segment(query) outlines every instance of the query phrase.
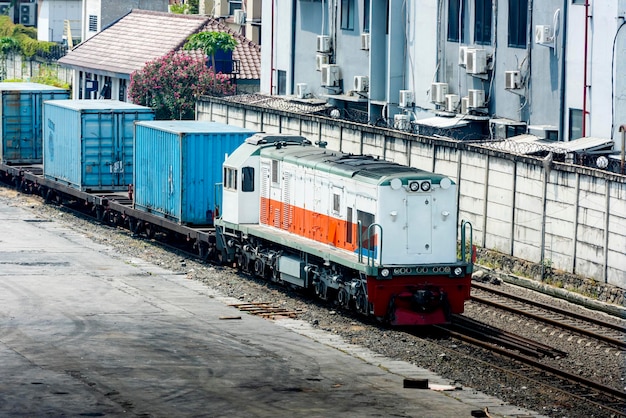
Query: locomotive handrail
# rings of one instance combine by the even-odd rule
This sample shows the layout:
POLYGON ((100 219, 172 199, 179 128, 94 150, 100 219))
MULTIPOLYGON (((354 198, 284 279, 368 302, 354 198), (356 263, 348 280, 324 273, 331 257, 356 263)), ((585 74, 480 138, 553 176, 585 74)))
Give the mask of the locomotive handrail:
MULTIPOLYGON (((373 223, 368 226, 367 230, 366 239, 369 243, 372 236, 371 232, 373 228, 379 227, 380 231, 380 235, 379 256, 382 260, 383 233, 383 229, 381 225, 377 223, 373 223)), ((358 235, 358 240, 359 244, 358 253, 359 254, 358 259, 359 263, 363 263, 363 239, 362 234, 361 221, 357 221, 358 235)), ((374 267, 376 260, 377 256, 370 256, 369 253, 371 251, 368 247, 367 263, 368 267, 374 267)))
POLYGON ((471 251, 473 239, 473 227, 469 221, 462 220, 461 225, 461 260, 468 263, 466 251, 466 233, 467 227, 469 227, 470 241, 470 245, 469 262, 473 261, 472 260, 472 256, 471 251))

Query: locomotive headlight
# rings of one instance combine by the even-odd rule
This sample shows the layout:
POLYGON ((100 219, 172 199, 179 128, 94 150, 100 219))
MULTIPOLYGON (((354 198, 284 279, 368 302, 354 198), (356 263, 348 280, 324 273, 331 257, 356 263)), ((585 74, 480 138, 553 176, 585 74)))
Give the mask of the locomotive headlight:
POLYGON ((411 181, 409 184, 409 189, 414 192, 419 190, 420 186, 419 182, 415 181, 411 181))
POLYGON ((463 269, 460 267, 456 267, 453 272, 455 276, 461 276, 463 273, 463 269))
POLYGON ((431 189, 431 185, 430 182, 426 181, 421 183, 421 190, 425 192, 429 191, 431 189))
POLYGON ((383 269, 382 269, 380 273, 382 277, 386 278, 389 277, 390 273, 390 270, 386 268, 385 268, 383 269))

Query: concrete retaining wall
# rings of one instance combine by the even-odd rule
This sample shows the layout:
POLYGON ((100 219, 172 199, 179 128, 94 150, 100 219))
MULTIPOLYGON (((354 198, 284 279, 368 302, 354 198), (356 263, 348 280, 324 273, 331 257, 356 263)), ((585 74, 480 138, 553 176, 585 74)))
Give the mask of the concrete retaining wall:
POLYGON ((479 246, 566 272, 575 274, 624 289, 626 285, 626 177, 588 168, 499 152, 472 144, 427 137, 324 117, 308 115, 212 98, 202 98, 197 105, 197 120, 221 122, 269 133, 285 133, 305 136, 313 141, 326 141, 328 149, 375 155, 403 164, 447 175, 459 184, 459 218, 472 222, 474 243, 479 246))

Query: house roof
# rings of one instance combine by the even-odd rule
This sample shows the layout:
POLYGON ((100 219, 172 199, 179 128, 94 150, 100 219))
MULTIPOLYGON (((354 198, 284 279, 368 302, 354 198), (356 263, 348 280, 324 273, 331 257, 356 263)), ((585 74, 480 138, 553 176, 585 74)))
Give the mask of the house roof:
POLYGON ((142 69, 147 62, 164 56, 173 51, 180 50, 191 34, 209 30, 213 31, 230 32, 239 43, 233 52, 233 59, 240 61, 241 68, 238 79, 260 79, 260 47, 243 36, 232 31, 211 17, 194 15, 184 15, 135 9, 97 34, 80 44, 58 61, 61 65, 85 70, 109 73, 116 76, 129 75, 134 71, 142 69))

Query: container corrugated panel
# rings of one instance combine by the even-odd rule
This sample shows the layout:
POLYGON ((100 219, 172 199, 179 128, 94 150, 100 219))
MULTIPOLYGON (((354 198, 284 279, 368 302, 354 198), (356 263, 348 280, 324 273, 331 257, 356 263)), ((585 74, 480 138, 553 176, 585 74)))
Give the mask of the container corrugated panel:
POLYGON ((42 164, 42 121, 43 101, 55 99, 61 100, 69 98, 69 90, 37 83, 23 82, 0 82, 0 94, 1 98, 0 111, 0 136, 2 143, 0 150, 0 161, 6 164, 42 164))
POLYGON ((220 203, 216 194, 215 185, 222 182, 222 164, 226 156, 232 152, 255 132, 250 130, 220 123, 197 121, 154 121, 137 123, 135 137, 134 208, 147 211, 181 224, 194 225, 212 225, 215 205, 220 203))
POLYGON ((107 191, 126 190, 133 180, 133 147, 134 125, 137 121, 154 120, 154 112, 150 108, 129 103, 111 100, 52 100, 44 102, 44 176, 83 191, 107 191))

